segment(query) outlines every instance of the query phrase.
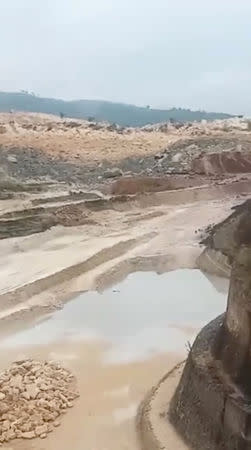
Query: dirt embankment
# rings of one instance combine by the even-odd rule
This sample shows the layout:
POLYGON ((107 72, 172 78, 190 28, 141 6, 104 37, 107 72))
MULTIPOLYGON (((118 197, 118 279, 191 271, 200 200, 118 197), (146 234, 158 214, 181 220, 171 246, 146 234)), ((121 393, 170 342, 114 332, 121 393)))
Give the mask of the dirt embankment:
MULTIPOLYGON (((238 230, 239 236, 235 237, 235 231, 238 225, 243 225, 250 222, 251 203, 249 199, 244 202, 234 207, 233 206, 234 212, 222 222, 212 225, 206 230, 205 234, 200 243, 206 247, 198 259, 198 266, 203 270, 224 277, 230 277, 231 270, 233 259, 231 256, 229 249, 229 242, 235 242, 238 246, 240 237, 247 240, 249 239, 249 234, 245 231, 246 236, 242 235, 242 229, 238 230)), ((247 226, 244 230, 250 229, 247 226)), ((235 249, 233 248, 233 254, 235 249)))
POLYGON ((175 173, 188 173, 192 171, 192 161, 203 152, 207 153, 238 150, 241 146, 243 152, 250 149, 251 141, 251 135, 248 129, 247 121, 238 119, 205 123, 184 124, 178 127, 170 124, 159 125, 135 129, 118 127, 107 124, 96 124, 85 121, 61 120, 57 117, 35 114, 0 114, 0 165, 8 175, 23 182, 30 180, 47 182, 52 181, 93 185, 102 183, 112 178, 122 175, 160 176, 175 173))
POLYGON ((189 354, 181 379, 170 406, 169 411, 170 420, 187 444, 196 450, 204 447, 210 450, 214 450, 220 448, 230 450, 239 450, 250 447, 250 437, 249 433, 250 413, 249 403, 250 399, 250 323, 249 319, 250 307, 251 237, 250 233, 251 217, 251 203, 249 199, 241 205, 225 220, 212 228, 207 242, 216 250, 227 256, 232 264, 231 277, 226 312, 212 321, 201 330, 196 339, 189 354))
POLYGON ((175 449, 184 450, 190 448, 197 449, 206 448, 214 450, 219 448, 230 449, 237 449, 248 448, 249 444, 248 426, 250 413, 248 406, 250 393, 249 384, 249 352, 245 350, 251 345, 248 339, 250 325, 246 317, 249 310, 250 284, 250 245, 251 201, 248 200, 233 208, 233 213, 216 225, 207 227, 206 234, 202 241, 207 251, 216 252, 220 264, 219 255, 228 259, 229 264, 233 265, 228 303, 226 313, 206 325, 198 335, 189 353, 188 358, 184 367, 176 367, 170 372, 152 389, 143 402, 139 412, 138 420, 140 437, 144 450, 175 449))
POLYGON ((165 177, 156 177, 138 176, 122 177, 114 182, 108 187, 107 192, 113 195, 131 195, 139 193, 152 192, 159 192, 164 191, 184 189, 193 187, 206 185, 211 182, 210 178, 206 177, 196 176, 191 175, 169 175, 165 177))
POLYGON ((225 175, 223 174, 244 173, 251 173, 251 145, 250 147, 250 152, 233 151, 231 152, 228 151, 220 153, 210 153, 206 155, 198 157, 193 161, 192 166, 193 170, 197 173, 209 175, 218 174, 225 175))

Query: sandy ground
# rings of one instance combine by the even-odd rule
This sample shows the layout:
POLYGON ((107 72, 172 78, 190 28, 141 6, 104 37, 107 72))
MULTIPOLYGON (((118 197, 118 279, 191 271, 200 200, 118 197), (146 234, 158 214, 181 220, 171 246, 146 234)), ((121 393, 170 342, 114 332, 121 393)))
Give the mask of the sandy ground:
MULTIPOLYGON (((161 272, 181 267, 196 268, 196 259, 201 251, 198 245, 200 236, 195 232, 211 223, 215 223, 227 216, 233 204, 239 201, 226 191, 224 197, 217 201, 218 187, 214 187, 211 194, 207 190, 200 193, 188 190, 185 197, 191 199, 187 204, 182 193, 161 193, 139 199, 114 210, 105 210, 91 213, 90 218, 95 218, 94 224, 68 228, 55 227, 45 232, 24 237, 0 240, 1 261, 0 266, 1 273, 0 296, 1 301, 0 318, 18 317, 31 313, 38 313, 54 307, 60 307, 63 301, 75 293, 91 289, 101 289, 123 278, 129 273, 138 270, 155 270, 161 272)), ((238 183, 234 183, 233 188, 238 191, 238 183)), ((223 188, 219 186, 220 194, 223 188)))
POLYGON ((161 354, 144 361, 121 365, 102 365, 101 360, 105 345, 101 343, 89 343, 53 342, 54 345, 22 348, 13 350, 1 351, 1 368, 6 367, 12 361, 19 357, 27 356, 40 359, 61 361, 64 366, 69 368, 77 377, 80 397, 72 409, 63 418, 62 425, 44 440, 38 439, 30 441, 17 441, 9 443, 6 447, 21 450, 57 450, 67 450, 71 447, 75 450, 89 449, 98 450, 112 450, 123 449, 138 450, 140 445, 135 424, 137 409, 141 401, 154 384, 164 375, 165 371, 171 369, 183 356, 178 354, 161 354))
MULTIPOLYGON (((187 356, 186 342, 198 333, 198 324, 193 317, 189 320, 184 312, 185 325, 180 325, 171 319, 173 299, 169 300, 169 317, 161 321, 159 313, 163 319, 163 312, 158 313, 158 323, 149 321, 149 311, 141 305, 148 302, 156 309, 156 300, 145 292, 150 286, 147 282, 148 274, 141 275, 140 280, 146 282, 146 289, 140 284, 143 295, 142 301, 138 302, 137 298, 140 294, 135 285, 128 299, 129 291, 125 291, 123 313, 118 293, 108 292, 106 296, 97 294, 98 302, 107 302, 109 307, 107 315, 99 303, 95 315, 99 312, 109 320, 109 328, 113 330, 111 334, 100 336, 94 332, 101 320, 96 318, 92 324, 83 315, 87 310, 84 304, 90 294, 84 294, 75 303, 77 307, 77 318, 66 309, 28 324, 22 323, 23 330, 1 339, 0 344, 1 359, 0 369, 5 369, 13 361, 26 358, 59 362, 61 366, 68 368, 76 376, 81 397, 63 418, 61 426, 53 431, 45 440, 37 439, 30 441, 13 441, 8 448, 19 450, 66 450, 71 447, 77 450, 88 448, 99 450, 105 449, 156 450, 160 448, 153 442, 152 431, 156 437, 161 432, 172 449, 181 450, 185 449, 163 415, 163 407, 169 402, 181 373, 172 371, 173 367, 187 356), (115 302, 120 304, 116 312, 109 299, 112 294, 115 302), (135 316, 131 318, 133 326, 128 325, 131 310, 135 310, 135 316), (166 377, 166 372, 171 370, 172 377, 166 377), (120 323, 119 332, 115 321, 120 323), (143 398, 144 408, 140 407, 143 398), (123 333, 122 328, 126 334, 126 341, 123 333), (86 333, 90 329, 93 333, 86 333)), ((187 307, 196 314, 198 307, 205 320, 205 313, 211 315, 213 310, 224 307, 225 298, 214 290, 222 287, 213 281, 214 287, 210 286, 212 298, 206 304, 207 312, 192 300, 187 307)), ((197 290, 190 292, 190 298, 196 297, 200 305, 201 287, 210 284, 198 270, 185 271, 189 280, 195 275, 204 280, 197 290)), ((160 276, 153 274, 156 280, 155 289, 162 283, 160 289, 163 295, 161 310, 168 300, 163 288, 174 273, 160 276)), ((181 306, 185 298, 190 299, 186 296, 187 289, 182 289, 181 306)), ((129 285, 129 279, 120 285, 121 290, 129 285)), ((90 298, 90 304, 94 302, 94 297, 90 298)), ((223 290, 225 296, 226 286, 223 290)))
POLYGON ((36 114, 1 114, 0 116, 0 122, 5 128, 5 132, 0 133, 0 144, 6 148, 37 148, 55 157, 59 156, 70 160, 79 159, 91 162, 98 162, 106 159, 110 161, 116 161, 125 157, 131 157, 140 156, 145 157, 164 149, 169 144, 176 141, 179 137, 175 130, 167 135, 161 132, 157 131, 151 133, 138 129, 131 129, 130 134, 119 134, 115 132, 108 131, 105 127, 99 130, 95 130, 88 128, 89 122, 76 120, 82 126, 79 128, 68 128, 63 124, 71 121, 66 119, 62 121, 55 116, 42 115, 36 114))
POLYGON ((172 449, 179 450, 188 450, 188 447, 178 435, 175 430, 169 422, 167 413, 168 407, 180 378, 184 367, 184 362, 179 363, 170 370, 147 395, 141 405, 138 412, 138 429, 141 445, 144 450, 168 450, 172 449))
MULTIPOLYGON (((196 260, 201 251, 199 246, 200 234, 196 232, 209 224, 218 222, 228 215, 232 206, 240 201, 238 195, 241 189, 244 198, 243 186, 237 182, 230 186, 215 186, 199 189, 158 193, 138 197, 111 209, 90 212, 89 218, 94 220, 88 224, 72 228, 56 227, 43 233, 0 241, 1 263, 0 304, 1 334, 6 336, 26 327, 45 313, 63 307, 63 302, 80 292, 92 289, 100 290, 122 279, 131 272, 153 270, 159 273, 179 268, 196 268, 196 260)), ((2 340, 0 368, 5 369, 14 359, 26 357, 57 360, 71 369, 77 376, 81 396, 75 407, 64 417, 63 424, 44 441, 15 442, 7 447, 19 450, 64 450, 72 449, 105 450, 122 449, 139 450, 141 446, 135 425, 138 406, 153 385, 186 356, 186 351, 173 353, 166 352, 138 362, 110 364, 103 364, 103 357, 107 343, 96 341, 67 340, 48 344, 8 347, 2 340)), ((183 450, 176 441, 171 448, 178 450, 183 450)), ((169 391, 174 391, 176 378, 169 391)), ((247 184, 247 196, 251 187, 247 184)))

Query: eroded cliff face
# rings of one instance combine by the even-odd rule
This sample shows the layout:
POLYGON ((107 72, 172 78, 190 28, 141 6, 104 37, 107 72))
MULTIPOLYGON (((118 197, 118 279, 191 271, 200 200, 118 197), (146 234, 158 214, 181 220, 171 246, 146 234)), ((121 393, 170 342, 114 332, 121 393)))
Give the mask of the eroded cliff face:
POLYGON ((251 222, 251 199, 233 208, 233 213, 225 220, 209 229, 205 237, 201 240, 201 244, 205 245, 205 248, 197 260, 198 267, 203 271, 211 273, 220 276, 229 278, 234 258, 240 247, 240 242, 244 240, 244 233, 248 239, 249 229, 249 225, 251 222))
POLYGON ((190 446, 195 449, 220 450, 251 450, 251 444, 251 204, 250 200, 236 209, 234 213, 222 223, 213 228, 210 235, 207 239, 207 244, 227 257, 232 265, 230 286, 226 313, 213 321, 200 332, 189 355, 182 377, 171 404, 170 411, 170 419, 176 428, 190 446))
POLYGON ((208 232, 205 238, 202 239, 201 243, 207 247, 219 251, 232 260, 234 256, 236 256, 241 246, 251 244, 251 199, 239 205, 234 207, 231 215, 222 222, 212 227, 208 232))

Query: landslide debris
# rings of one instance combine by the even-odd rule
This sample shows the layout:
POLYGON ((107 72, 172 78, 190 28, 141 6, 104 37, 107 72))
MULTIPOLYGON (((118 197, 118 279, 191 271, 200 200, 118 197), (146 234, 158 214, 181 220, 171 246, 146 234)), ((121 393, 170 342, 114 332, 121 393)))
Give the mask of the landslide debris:
POLYGON ((76 382, 75 378, 68 370, 53 362, 44 362, 28 359, 26 360, 14 362, 9 369, 0 374, 0 443, 8 442, 18 438, 25 439, 30 439, 38 437, 45 438, 54 428, 60 426, 60 418, 69 408, 73 407, 74 401, 79 395, 76 389, 76 382))

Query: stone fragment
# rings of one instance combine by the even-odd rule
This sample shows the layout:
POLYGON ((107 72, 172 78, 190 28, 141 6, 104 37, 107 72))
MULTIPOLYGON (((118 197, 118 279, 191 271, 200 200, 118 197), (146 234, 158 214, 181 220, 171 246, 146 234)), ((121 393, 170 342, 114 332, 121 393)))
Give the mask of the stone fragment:
POLYGON ((6 442, 11 441, 9 440, 14 440, 16 437, 16 433, 13 429, 9 429, 11 430, 7 430, 4 434, 3 432, 3 436, 6 442))
POLYGON ((16 157, 13 155, 9 155, 7 158, 8 161, 13 163, 17 163, 18 162, 16 157))
POLYGON ((10 386, 18 388, 20 388, 21 390, 22 386, 22 376, 18 374, 19 375, 14 376, 10 381, 10 386))
POLYGON ((110 168, 112 169, 107 169, 104 173, 104 175, 103 173, 104 178, 113 178, 122 176, 123 174, 122 170, 118 168, 110 168))
POLYGON ((45 433, 41 434, 40 437, 41 439, 45 439, 47 436, 47 434, 45 433))
POLYGON ((2 429, 5 430, 9 430, 11 426, 11 424, 9 420, 4 420, 4 422, 2 424, 2 429))
POLYGON ((48 428, 46 424, 45 425, 39 426, 38 425, 35 429, 35 432, 37 436, 40 436, 47 433, 48 432, 48 428))
POLYGON ((30 396, 27 391, 24 391, 24 393, 23 391, 21 395, 24 399, 29 400, 30 398, 30 396))
POLYGON ((30 431, 28 432, 23 432, 22 434, 22 438, 27 439, 32 439, 36 437, 36 436, 34 431, 30 431))
POLYGON ((23 368, 28 369, 30 369, 32 366, 32 361, 30 360, 26 360, 21 362, 23 368))
POLYGON ((52 388, 44 383, 43 382, 40 386, 40 390, 45 391, 51 390, 49 389, 52 388))
POLYGON ((26 385, 26 391, 29 397, 29 398, 34 399, 36 398, 40 391, 39 390, 37 386, 35 385, 37 384, 28 384, 30 385, 26 385))

